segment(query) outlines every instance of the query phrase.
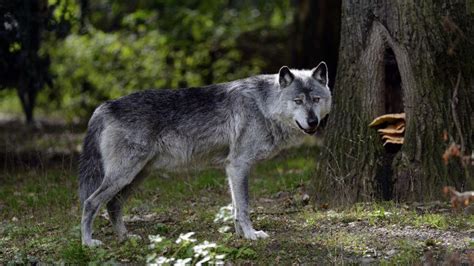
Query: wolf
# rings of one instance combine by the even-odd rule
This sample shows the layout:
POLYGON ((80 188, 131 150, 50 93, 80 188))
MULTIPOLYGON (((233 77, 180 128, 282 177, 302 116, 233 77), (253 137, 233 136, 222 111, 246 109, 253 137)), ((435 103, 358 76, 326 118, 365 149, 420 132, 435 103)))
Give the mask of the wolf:
POLYGON ((321 120, 329 113, 331 106, 331 94, 328 84, 328 72, 326 63, 322 62, 310 70, 295 70, 283 65, 277 74, 255 76, 230 82, 195 88, 172 90, 148 90, 136 92, 118 99, 105 102, 96 109, 89 121, 79 165, 79 196, 82 208, 81 232, 83 245, 91 246, 100 245, 101 241, 92 238, 93 221, 101 206, 105 204, 112 225, 120 240, 126 239, 129 235, 122 218, 123 203, 151 169, 158 169, 164 171, 204 165, 224 166, 228 181, 232 200, 235 231, 239 235, 252 240, 269 237, 267 233, 253 228, 249 215, 248 177, 253 164, 276 155, 281 150, 299 143, 305 135, 311 135, 315 133, 321 120))

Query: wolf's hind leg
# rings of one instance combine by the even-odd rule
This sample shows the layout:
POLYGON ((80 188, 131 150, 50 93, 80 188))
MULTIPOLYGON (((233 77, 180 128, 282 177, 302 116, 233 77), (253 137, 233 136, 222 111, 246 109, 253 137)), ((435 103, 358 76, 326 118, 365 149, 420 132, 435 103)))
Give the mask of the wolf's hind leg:
POLYGON ((103 181, 99 188, 84 202, 83 213, 81 222, 82 242, 85 245, 90 246, 101 245, 100 241, 92 239, 92 226, 94 218, 101 206, 109 201, 128 185, 133 182, 133 180, 143 168, 147 162, 147 156, 143 154, 133 154, 134 156, 125 157, 125 159, 117 158, 115 162, 111 161, 105 163, 105 176, 103 181))
POLYGON ((122 241, 126 239, 129 235, 126 227, 123 220, 123 205, 130 196, 135 190, 145 177, 146 175, 143 169, 134 179, 130 184, 126 186, 116 195, 107 203, 107 211, 114 230, 118 236, 119 240, 122 241))

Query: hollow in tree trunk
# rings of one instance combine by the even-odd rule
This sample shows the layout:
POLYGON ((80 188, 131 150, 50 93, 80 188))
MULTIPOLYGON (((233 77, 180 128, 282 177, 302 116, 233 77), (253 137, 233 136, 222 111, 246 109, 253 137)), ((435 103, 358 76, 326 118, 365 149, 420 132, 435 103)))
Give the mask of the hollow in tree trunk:
POLYGON ((341 34, 337 78, 333 94, 333 108, 326 130, 326 138, 314 180, 315 199, 324 202, 343 203, 371 200, 396 200, 421 201, 441 197, 443 185, 451 185, 461 190, 472 188, 473 182, 472 162, 461 161, 462 156, 471 156, 473 148, 474 70, 474 9, 465 0, 444 1, 385 1, 363 0, 359 1, 342 1, 341 34), (377 131, 367 126, 375 118, 385 113, 406 113, 406 124, 403 146, 385 148, 377 131), (442 159, 443 153, 453 142, 459 146, 461 157, 451 158, 446 165, 442 159))

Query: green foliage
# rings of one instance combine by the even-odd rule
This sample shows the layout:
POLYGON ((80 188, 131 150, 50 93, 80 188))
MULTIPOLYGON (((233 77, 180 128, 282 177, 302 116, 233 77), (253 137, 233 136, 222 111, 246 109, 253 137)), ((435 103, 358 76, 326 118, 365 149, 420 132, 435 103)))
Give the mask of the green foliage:
POLYGON ((83 246, 80 242, 74 241, 65 247, 62 251, 62 260, 68 264, 76 264, 83 265, 92 262, 101 262, 102 265, 107 258, 107 254, 105 250, 101 248, 91 248, 83 246))
POLYGON ((403 239, 398 241, 397 245, 399 249, 399 253, 392 257, 391 258, 382 260, 380 264, 383 265, 411 265, 419 263, 422 254, 421 250, 423 249, 423 245, 417 242, 403 239))
POLYGON ((0 189, 0 221, 0 262, 7 264, 17 263, 70 264, 145 264, 149 255, 155 254, 153 261, 161 257, 180 259, 193 258, 194 263, 204 258, 194 258, 194 246, 202 244, 206 240, 216 243, 215 247, 209 248, 210 254, 225 255, 224 261, 235 264, 283 265, 295 263, 312 264, 344 264, 365 263, 369 256, 374 260, 373 264, 394 265, 419 264, 426 249, 432 251, 435 257, 449 255, 450 249, 473 248, 474 242, 468 238, 456 237, 474 226, 474 217, 446 211, 450 204, 417 207, 397 204, 393 202, 371 203, 359 203, 345 209, 315 210, 309 206, 293 204, 302 187, 309 183, 306 172, 315 167, 314 156, 320 152, 317 148, 299 147, 259 165, 249 181, 252 194, 252 219, 256 228, 265 230, 272 235, 268 240, 249 241, 236 236, 232 228, 224 233, 219 230, 224 225, 232 225, 232 220, 215 222, 216 215, 230 200, 224 173, 212 170, 182 174, 171 174, 167 177, 149 176, 126 204, 126 223, 130 231, 141 236, 141 240, 133 238, 121 243, 117 240, 109 221, 103 217, 104 209, 97 216, 94 236, 103 241, 104 246, 93 248, 83 247, 80 243, 80 227, 81 211, 77 198, 77 185, 75 169, 18 171, 7 173, 0 189), (197 241, 176 243, 180 233, 195 231, 197 241), (163 237, 162 241, 149 239, 148 236, 158 234, 163 237), (288 192, 288 197, 278 198, 279 191, 288 192), (428 236, 420 238, 420 232, 428 236), (387 229, 386 234, 380 229, 387 229))
POLYGON ((79 264, 85 264, 91 261, 91 257, 90 250, 86 247, 82 246, 80 242, 73 242, 63 250, 62 255, 62 256, 66 262, 70 263, 79 264))
MULTIPOLYGON (((426 226, 432 228, 440 229, 444 229, 448 228, 449 224, 447 217, 444 215, 434 213, 434 214, 429 213, 417 216, 416 217, 413 221, 414 226, 426 226)), ((450 219, 453 220, 455 219, 450 219)))
MULTIPOLYGON (((234 7, 224 0, 208 0, 204 1, 190 1, 186 4, 178 4, 173 1, 139 1, 134 5, 124 3, 120 4, 101 1, 92 4, 86 34, 72 33, 64 39, 51 35, 42 52, 51 56, 51 71, 55 77, 54 87, 45 91, 39 96, 38 103, 42 109, 51 111, 61 109, 61 113, 69 118, 87 118, 95 107, 105 100, 118 97, 139 90, 154 88, 169 88, 190 87, 233 80, 251 75, 258 74, 265 65, 264 60, 258 57, 246 57, 239 45, 239 38, 246 32, 262 32, 266 29, 284 29, 290 22, 291 9, 288 0, 274 0, 250 5, 234 7), (100 12, 105 9, 112 10, 111 14, 100 12)), ((72 7, 63 8, 68 15, 69 21, 77 24, 71 28, 77 32, 78 14, 76 4, 72 3, 72 7)))
POLYGON ((227 258, 231 258, 235 260, 239 259, 248 260, 254 260, 258 258, 258 255, 256 251, 249 247, 245 246, 240 247, 236 248, 231 247, 219 246, 217 248, 217 252, 222 254, 226 254, 227 258))
POLYGON ((257 259, 257 254, 252 248, 245 246, 237 248, 227 246, 207 241, 198 242, 197 239, 193 238, 194 232, 190 232, 185 234, 181 234, 176 241, 157 235, 150 235, 149 239, 151 243, 149 247, 151 253, 147 257, 147 263, 170 264, 181 262, 191 263, 191 265, 204 263, 215 264, 223 264, 224 260, 229 260, 234 261, 238 259, 257 259))
MULTIPOLYGON (((458 215, 455 216, 450 213, 436 213, 436 209, 433 210, 427 209, 425 213, 420 213, 409 209, 408 205, 402 206, 398 205, 392 202, 382 202, 378 203, 357 203, 350 208, 342 210, 337 212, 333 210, 316 212, 304 218, 308 224, 313 225, 323 220, 331 220, 344 223, 358 222, 362 221, 366 222, 372 226, 386 226, 391 224, 401 226, 412 226, 416 228, 428 228, 446 230, 449 228, 470 228, 472 222, 469 217, 458 215)), ((449 208, 449 205, 444 206, 449 208)))

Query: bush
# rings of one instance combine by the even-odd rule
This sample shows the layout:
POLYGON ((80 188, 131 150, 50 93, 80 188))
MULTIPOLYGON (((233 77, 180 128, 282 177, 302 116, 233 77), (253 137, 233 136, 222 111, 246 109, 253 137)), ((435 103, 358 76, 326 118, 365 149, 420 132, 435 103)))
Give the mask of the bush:
MULTIPOLYGON (((282 28, 289 24, 290 11, 286 5, 274 7, 273 11, 265 11, 269 7, 263 4, 261 13, 256 7, 242 9, 224 8, 220 4, 210 5, 206 2, 226 3, 226 1, 209 1, 204 1, 193 9, 181 6, 171 6, 159 11, 151 9, 139 9, 127 14, 121 14, 120 26, 108 31, 101 29, 92 23, 87 25, 87 34, 73 33, 63 39, 51 36, 42 51, 51 55, 51 71, 55 77, 53 88, 47 89, 39 96, 38 105, 49 113, 55 110, 61 110, 61 114, 70 119, 78 118, 86 120, 97 105, 105 100, 119 97, 138 90, 154 88, 174 88, 199 86, 207 84, 228 81, 259 73, 265 65, 260 57, 243 58, 242 52, 237 47, 236 40, 242 33, 267 28, 282 28)), ((91 16, 91 20, 103 21, 103 19, 91 16)))

